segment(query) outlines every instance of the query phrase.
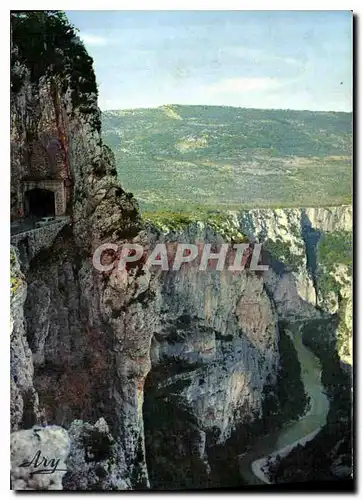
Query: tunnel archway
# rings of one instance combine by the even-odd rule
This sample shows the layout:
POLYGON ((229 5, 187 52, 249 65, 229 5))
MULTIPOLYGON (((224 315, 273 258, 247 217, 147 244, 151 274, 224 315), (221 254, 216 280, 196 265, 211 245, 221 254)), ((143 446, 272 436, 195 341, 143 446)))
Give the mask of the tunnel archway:
POLYGON ((55 196, 54 192, 46 189, 35 188, 30 190, 25 193, 25 211, 26 215, 31 216, 43 217, 48 216, 55 216, 55 196))

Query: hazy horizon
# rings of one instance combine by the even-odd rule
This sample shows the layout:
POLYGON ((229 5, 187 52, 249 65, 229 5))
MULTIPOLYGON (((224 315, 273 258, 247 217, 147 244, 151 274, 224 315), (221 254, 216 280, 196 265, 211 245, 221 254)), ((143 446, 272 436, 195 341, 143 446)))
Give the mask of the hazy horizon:
POLYGON ((240 106, 235 105, 215 104, 207 104, 199 103, 201 104, 175 103, 165 103, 160 105, 148 106, 139 106, 133 107, 119 108, 101 109, 102 113, 104 111, 110 112, 115 111, 127 111, 147 109, 157 109, 162 107, 171 106, 181 106, 198 107, 196 106, 205 107, 221 107, 241 109, 245 109, 267 111, 294 111, 301 112, 305 111, 317 113, 337 113, 352 114, 354 111, 338 111, 330 109, 326 110, 306 109, 277 108, 271 108, 240 106))

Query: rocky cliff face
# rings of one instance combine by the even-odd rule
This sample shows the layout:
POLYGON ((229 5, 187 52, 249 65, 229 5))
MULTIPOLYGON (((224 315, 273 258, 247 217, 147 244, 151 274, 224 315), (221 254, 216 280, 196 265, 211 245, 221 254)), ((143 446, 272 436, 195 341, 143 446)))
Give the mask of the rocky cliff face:
MULTIPOLYGON (((15 358, 11 366, 29 379, 26 388, 32 395, 29 425, 37 423, 57 423, 67 428, 77 418, 94 422, 101 417, 105 418, 118 445, 117 459, 128 487, 144 487, 149 485, 145 454, 144 419, 148 422, 150 436, 157 434, 156 415, 174 393, 173 409, 189 414, 194 423, 184 431, 195 436, 192 441, 197 459, 206 464, 205 447, 206 433, 213 432, 219 442, 223 442, 237 423, 262 416, 263 387, 275 383, 279 360, 277 318, 275 308, 266 293, 263 280, 253 275, 231 276, 226 272, 197 273, 194 267, 175 275, 162 273, 146 274, 137 267, 120 276, 116 269, 108 273, 99 273, 92 266, 92 253, 103 242, 120 244, 133 239, 150 243, 162 236, 146 229, 142 231, 136 203, 117 183, 112 155, 102 144, 99 131, 94 124, 99 113, 94 92, 82 97, 90 104, 86 110, 72 99, 75 82, 67 67, 68 46, 61 46, 65 76, 61 77, 59 68, 47 68, 35 79, 31 60, 15 36, 13 50, 15 74, 21 76, 21 83, 12 94, 12 147, 13 193, 19 193, 22 179, 34 174, 37 164, 36 158, 29 159, 42 137, 55 135, 64 145, 63 163, 72 186, 68 207, 69 223, 60 230, 57 237, 32 253, 31 240, 17 237, 16 243, 23 253, 23 268, 26 273, 27 294, 14 301, 14 311, 21 325, 17 336, 23 344, 22 364, 15 358), (157 399, 155 415, 143 411, 146 381, 148 401, 157 399)), ((203 229, 200 234, 188 234, 189 239, 199 238, 203 241, 218 242, 221 238, 212 230, 203 229)), ((24 393, 22 382, 13 375, 14 401, 18 401, 17 392, 24 393)), ((23 422, 22 406, 20 402, 14 430, 23 422)), ((41 175, 51 177, 55 173, 45 164, 41 175)), ((180 454, 185 456, 188 438, 183 436, 180 454)), ((149 451, 152 456, 158 441, 152 436, 149 451)), ((73 57, 86 57, 81 51, 73 57)))
MULTIPOLYGON (((134 467, 133 456, 141 430, 136 419, 132 424, 135 436, 123 435, 120 422, 124 416, 117 406, 128 407, 117 380, 115 345, 118 339, 107 319, 103 317, 103 299, 108 287, 107 278, 94 271, 92 263, 93 250, 104 241, 122 241, 136 235, 140 225, 137 207, 130 195, 124 192, 117 182, 112 154, 102 144, 98 122, 99 116, 92 63, 79 40, 64 19, 48 13, 33 13, 13 17, 11 122, 12 126, 12 200, 16 207, 24 178, 37 178, 40 169, 42 178, 54 178, 54 165, 43 162, 33 154, 44 136, 56 137, 62 145, 61 174, 67 168, 67 179, 71 181, 71 191, 67 209, 71 222, 60 231, 53 244, 43 248, 23 267, 28 290, 26 296, 25 285, 17 289, 12 300, 14 322, 12 344, 14 355, 12 359, 12 404, 17 410, 13 428, 27 427, 40 422, 40 412, 44 416, 41 422, 58 423, 66 427, 76 418, 95 419, 105 415, 118 440, 123 436, 128 444, 129 455, 125 474, 130 475, 134 467), (32 44, 26 44, 27 32, 39 32, 32 44), (46 32, 54 33, 55 41, 48 37, 45 44, 41 34, 46 32), (31 416, 24 422, 25 407, 31 416), (26 403, 25 394, 30 394, 30 402, 26 403), (39 395, 41 411, 37 406, 37 395, 39 395), (35 63, 43 55, 43 63, 35 63)), ((135 389, 133 402, 138 406, 137 383, 132 373, 128 382, 135 389)), ((24 253, 32 242, 25 238, 17 244, 24 253)), ((120 450, 118 460, 126 461, 120 450)))
POLYGON ((103 243, 123 244, 130 241, 151 247, 157 242, 203 242, 218 245, 236 232, 219 231, 217 225, 196 223, 180 231, 162 231, 143 223, 132 195, 123 191, 118 182, 112 152, 102 144, 92 62, 78 39, 63 17, 37 13, 13 19, 11 123, 12 127, 12 202, 18 206, 24 179, 38 177, 64 179, 68 181, 67 224, 61 226, 57 235, 34 251, 31 238, 17 236, 12 261, 14 284, 11 301, 13 323, 11 340, 12 430, 29 429, 36 424, 57 424, 68 430, 70 449, 67 463, 68 471, 62 483, 66 489, 115 489, 202 486, 212 483, 210 447, 223 445, 238 427, 266 419, 266 399, 275 397, 280 366, 279 319, 310 318, 319 315, 313 274, 309 270, 302 219, 335 228, 334 216, 326 218, 325 213, 294 210, 242 212, 230 215, 230 225, 253 240, 263 238, 272 268, 265 276, 249 271, 239 273, 211 270, 200 272, 195 265, 182 267, 180 272, 144 271, 141 261, 123 273, 116 268, 100 273, 92 264, 93 252, 103 243), (63 147, 56 163, 34 154, 45 137, 55 137, 63 147), (27 46, 23 38, 35 24, 40 34, 47 30, 55 35, 53 42, 42 38, 27 46), (46 63, 37 65, 30 49, 38 51, 46 63))
MULTIPOLYGON (((296 321, 339 313, 342 320, 346 318, 346 325, 351 337, 352 268, 352 207, 348 205, 335 207, 288 208, 280 209, 254 209, 237 212, 227 212, 217 225, 212 216, 209 225, 223 237, 226 242, 245 236, 249 242, 261 242, 270 268, 264 274, 264 282, 269 295, 274 301, 280 318, 296 321)), ((161 221, 156 216, 153 221, 162 232, 182 231, 181 227, 173 221, 161 221)), ((193 226, 197 222, 192 219, 189 223, 193 226)))
MULTIPOLYGON (((150 346, 146 355, 150 360, 150 368, 144 387, 144 413, 146 444, 146 455, 152 486, 160 488, 178 488, 207 485, 210 470, 208 461, 209 445, 224 443, 238 425, 262 419, 265 389, 268 385, 275 386, 279 365, 278 341, 279 337, 277 312, 273 303, 267 295, 262 277, 252 273, 232 273, 226 269, 220 272, 216 270, 199 271, 199 261, 183 267, 179 272, 157 272, 150 277, 148 292, 149 300, 136 306, 134 317, 140 326, 144 324, 150 335, 150 346)), ((202 224, 196 224, 189 227, 183 232, 164 235, 154 231, 148 233, 148 241, 167 242, 174 245, 178 242, 205 242, 219 246, 224 239, 211 228, 202 224)))
POLYGON ((34 368, 31 351, 28 344, 26 334, 26 326, 24 316, 24 304, 26 299, 27 287, 24 275, 21 271, 16 248, 11 248, 11 290, 10 313, 10 338, 11 350, 10 354, 11 364, 11 426, 12 430, 17 430, 22 428, 31 426, 36 423, 38 412, 38 396, 33 384, 34 368))
POLYGON ((334 207, 321 207, 301 209, 252 210, 232 215, 232 221, 238 228, 252 239, 264 243, 264 247, 272 256, 271 267, 266 276, 266 286, 274 298, 280 315, 284 317, 304 317, 315 318, 335 314, 339 315, 339 327, 337 333, 338 349, 342 362, 352 364, 352 294, 353 290, 352 279, 352 205, 334 207))
MULTIPOLYGON (((225 434, 217 419, 202 428, 207 437, 199 438, 201 444, 193 451, 206 461, 208 438, 214 431, 214 442, 218 444, 231 434, 236 438, 234 431, 241 424, 267 417, 272 421, 272 414, 262 412, 269 381, 276 392, 276 376, 279 372, 281 344, 278 340, 280 329, 278 321, 301 325, 320 322, 330 325, 324 332, 325 340, 321 339, 334 352, 335 344, 339 350, 339 332, 334 325, 336 313, 343 307, 340 297, 334 310, 322 298, 325 292, 320 282, 325 275, 320 247, 322 238, 338 234, 349 255, 352 218, 351 206, 342 207, 297 209, 252 210, 229 214, 220 225, 192 221, 183 228, 172 222, 157 224, 163 236, 158 235, 158 241, 213 242, 217 245, 241 235, 247 236, 250 241, 263 243, 264 261, 270 265, 260 278, 254 272, 241 273, 236 280, 230 273, 220 273, 216 283, 214 273, 196 274, 191 266, 174 283, 167 272, 167 295, 159 299, 167 313, 166 319, 172 318, 172 310, 187 304, 187 311, 197 311, 196 320, 204 311, 204 320, 217 322, 216 338, 221 338, 221 343, 209 342, 207 351, 213 362, 207 364, 209 374, 214 371, 211 387, 218 389, 218 397, 213 399, 204 375, 197 363, 195 371, 186 367, 187 358, 180 346, 184 328, 189 331, 188 349, 199 359, 192 343, 191 328, 195 327, 192 314, 179 311, 181 322, 176 320, 172 340, 177 345, 170 345, 170 335, 160 339, 160 333, 154 336, 151 346, 152 369, 148 377, 153 385, 146 383, 147 433, 150 456, 168 456, 168 452, 162 445, 162 436, 169 436, 170 428, 174 429, 168 441, 180 447, 180 436, 186 433, 185 426, 173 426, 171 421, 192 419, 193 429, 197 434, 198 423, 192 418, 204 415, 197 410, 203 399, 203 392, 207 389, 211 412, 216 416, 220 407, 231 416, 229 396, 232 382, 228 376, 226 385, 218 371, 230 370, 234 359, 239 362, 233 369, 245 378, 246 370, 252 376, 240 393, 239 400, 233 406, 243 410, 225 434), (169 378, 167 370, 157 366, 170 360, 169 373, 174 373, 171 367, 177 353, 185 373, 169 378), (241 330, 243 346, 239 348, 233 323, 224 313, 230 306, 241 330), (155 428, 149 434, 154 412, 163 431, 157 437, 155 428), (272 316, 271 333, 275 322, 277 337, 268 333, 265 320, 272 316), (193 393, 198 389, 195 378, 202 375, 201 392, 200 387, 193 402, 193 393), (256 352, 252 347, 258 347, 265 360, 256 359, 256 352), (190 295, 196 289, 199 293, 189 302, 190 295), (227 399, 220 397, 220 390, 226 391, 227 399), (221 327, 227 331, 223 338, 219 331, 221 327), (243 293, 241 288, 246 280, 248 286, 243 293), (171 384, 173 399, 166 388, 171 384), (185 413, 175 414, 176 406, 185 413), (165 429, 161 422, 167 422, 169 429, 165 429), (232 343, 230 347, 226 341, 229 336, 232 343), (209 303, 206 316, 206 296, 209 303), (174 308, 166 306, 174 301, 174 308), (236 305, 235 296, 241 296, 236 305), (252 345, 245 343, 246 336, 252 345), (264 373, 263 366, 269 369, 264 373)), ((181 461, 179 467, 164 475, 164 485, 183 484, 181 469, 186 464, 181 461)), ((158 468, 159 474, 165 465, 162 460, 154 459, 149 471, 158 468)), ((346 295, 352 292, 351 279, 343 284, 346 295)), ((352 329, 346 332, 345 343, 351 342, 352 329)), ((337 262, 345 256, 335 252, 337 262)), ((154 474, 154 484, 161 485, 154 474)), ((201 474, 200 470, 194 463, 194 470, 201 474)), ((189 435, 189 441, 199 441, 189 435)), ((197 339, 203 338, 199 329, 197 339)), ((192 455, 191 449, 183 453, 192 455)), ((290 345, 289 356, 293 354, 290 345)))

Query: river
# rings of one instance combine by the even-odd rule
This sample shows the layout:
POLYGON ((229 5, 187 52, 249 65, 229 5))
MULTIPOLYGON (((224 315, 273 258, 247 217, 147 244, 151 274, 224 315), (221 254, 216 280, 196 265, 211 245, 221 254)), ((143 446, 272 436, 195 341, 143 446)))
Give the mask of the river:
MULTIPOLYGON (((310 407, 303 417, 286 425, 281 429, 265 436, 256 441, 250 450, 245 454, 239 456, 239 464, 241 477, 246 484, 255 485, 267 484, 253 473, 252 466, 254 462, 280 450, 285 447, 290 445, 319 429, 325 424, 329 408, 329 402, 321 382, 321 367, 319 359, 306 347, 303 345, 301 335, 298 330, 294 332, 287 332, 292 340, 297 353, 301 368, 302 378, 306 393, 310 399, 310 407)), ((258 468, 256 463, 253 468, 258 475, 258 468)))

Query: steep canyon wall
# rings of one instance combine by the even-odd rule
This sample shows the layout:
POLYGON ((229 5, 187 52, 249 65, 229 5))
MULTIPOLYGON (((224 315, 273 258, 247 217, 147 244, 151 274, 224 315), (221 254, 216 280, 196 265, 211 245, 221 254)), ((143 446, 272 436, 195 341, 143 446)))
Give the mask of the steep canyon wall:
MULTIPOLYGON (((24 255, 27 247, 13 248, 11 260, 11 311, 13 319, 11 337, 11 420, 13 433, 35 426, 55 424, 67 429, 70 441, 69 470, 62 480, 65 489, 119 489, 180 487, 213 485, 213 467, 210 462, 210 446, 223 446, 237 428, 266 419, 266 399, 276 395, 281 363, 279 322, 318 318, 337 312, 319 293, 315 268, 309 268, 309 243, 312 231, 351 231, 351 207, 315 209, 254 210, 229 214, 227 231, 202 223, 194 223, 179 231, 161 230, 143 222, 133 196, 120 188, 112 152, 102 143, 99 112, 92 62, 79 39, 65 21, 44 13, 13 20, 11 117, 12 205, 18 207, 23 182, 30 178, 64 179, 67 183, 67 220, 55 237, 24 255), (92 264, 93 252, 102 243, 122 244, 130 241, 151 246, 157 242, 204 242, 219 246, 233 230, 237 230, 253 241, 263 241, 270 270, 259 275, 251 271, 235 274, 228 271, 198 271, 197 265, 183 266, 178 273, 142 270, 142 261, 121 274, 116 268, 101 273, 92 264), (41 34, 47 27, 54 35, 54 41, 34 40, 35 47, 24 45, 24 35, 35 25, 41 34), (46 137, 55 138, 61 146, 55 162, 50 161, 44 150, 40 160, 38 153, 46 137), (36 66, 30 50, 39 50, 46 64, 36 66)), ((340 292, 336 294, 337 305, 341 300, 340 292)), ((22 486, 34 489, 34 484, 22 486)))

